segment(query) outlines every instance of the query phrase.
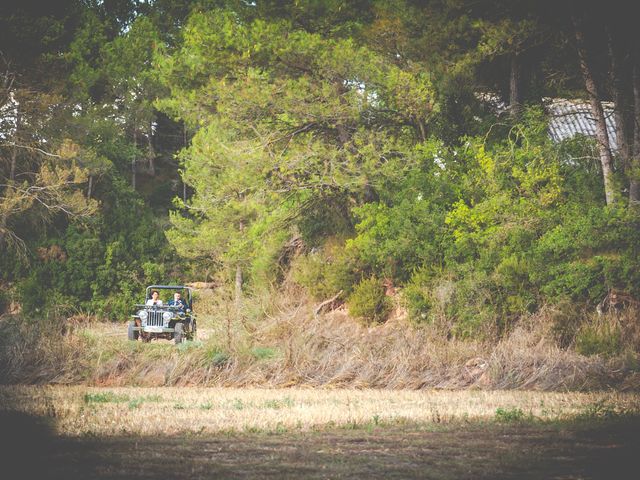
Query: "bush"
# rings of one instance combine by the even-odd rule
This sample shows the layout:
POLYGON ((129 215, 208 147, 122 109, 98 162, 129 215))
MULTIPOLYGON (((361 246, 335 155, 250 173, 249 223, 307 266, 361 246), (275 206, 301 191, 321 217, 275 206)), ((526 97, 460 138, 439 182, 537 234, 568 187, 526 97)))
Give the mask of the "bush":
POLYGON ((345 295, 349 295, 353 290, 353 286, 357 281, 355 261, 349 256, 342 246, 328 243, 320 250, 297 258, 292 267, 294 281, 305 288, 314 299, 323 300, 333 296, 342 290, 345 295))
MULTIPOLYGON (((442 247, 449 240, 443 227, 444 219, 443 209, 437 203, 421 193, 416 194, 411 187, 412 198, 398 198, 392 207, 381 202, 370 203, 354 209, 358 222, 356 226, 357 236, 347 241, 347 249, 363 263, 384 277, 390 277, 403 282, 407 281, 416 267, 420 265, 436 263, 440 260, 442 247)), ((410 195, 403 192, 402 195, 410 195)))
POLYGON ((551 326, 551 332, 559 347, 564 349, 570 347, 574 342, 582 321, 585 317, 585 312, 581 309, 577 308, 569 299, 565 298, 557 302, 553 307, 550 314, 551 326))
MULTIPOLYGON (((524 421, 527 417, 523 411, 519 408, 508 408, 510 409, 497 408, 495 414, 495 418, 497 422, 502 423, 516 423, 524 421)), ((529 419, 532 419, 531 415, 529 415, 529 419)))
POLYGON ((576 350, 583 355, 601 355, 607 357, 611 357, 620 353, 622 348, 622 339, 621 330, 619 324, 611 315, 597 318, 593 321, 583 325, 579 330, 576 336, 576 350))
POLYGON ((410 319, 416 323, 432 323, 439 316, 443 316, 445 308, 450 300, 451 292, 451 282, 444 278, 441 273, 430 267, 423 267, 414 271, 409 281, 402 290, 402 298, 409 314, 410 319))
POLYGON ((356 287, 353 292, 348 298, 347 305, 350 315, 363 319, 366 323, 377 322, 383 322, 387 317, 392 307, 391 299, 385 295, 384 288, 379 280, 373 276, 369 278, 362 280, 356 287))
POLYGON ((568 297, 575 301, 587 301, 594 305, 601 301, 610 287, 625 291, 634 296, 639 294, 638 286, 640 281, 640 265, 637 251, 640 240, 640 218, 626 208, 604 207, 596 206, 589 208, 573 204, 562 209, 562 222, 542 235, 535 247, 534 256, 537 268, 532 269, 531 279, 541 285, 541 291, 550 299, 568 297))
POLYGON ((403 288, 403 298, 410 317, 414 322, 419 323, 428 322, 431 318, 430 314, 433 307, 433 303, 428 284, 422 283, 419 279, 414 276, 408 284, 403 288))

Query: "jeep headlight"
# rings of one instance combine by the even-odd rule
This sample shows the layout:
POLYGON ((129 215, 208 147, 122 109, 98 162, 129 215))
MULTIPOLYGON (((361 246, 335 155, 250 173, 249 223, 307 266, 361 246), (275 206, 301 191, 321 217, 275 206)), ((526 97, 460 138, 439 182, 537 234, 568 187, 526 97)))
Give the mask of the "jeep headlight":
POLYGON ((140 310, 138 313, 138 317, 144 322, 147 320, 148 316, 148 314, 146 310, 140 310))
POLYGON ((166 322, 170 321, 173 317, 173 316, 172 312, 168 311, 165 311, 162 316, 164 321, 166 322))

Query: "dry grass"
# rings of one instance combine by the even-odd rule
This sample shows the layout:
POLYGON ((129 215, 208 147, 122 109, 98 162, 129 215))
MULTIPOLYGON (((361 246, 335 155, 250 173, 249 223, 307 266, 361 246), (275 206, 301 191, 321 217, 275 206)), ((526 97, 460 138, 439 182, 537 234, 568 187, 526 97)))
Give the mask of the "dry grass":
POLYGON ((292 290, 277 297, 271 295, 255 296, 242 312, 233 311, 229 298, 213 291, 202 291, 199 300, 199 340, 177 347, 167 340, 146 344, 126 341, 125 325, 76 322, 75 327, 61 334, 58 328, 19 324, 19 319, 4 319, 3 329, 14 333, 0 340, 0 378, 4 383, 51 384, 78 384, 100 386, 143 386, 294 387, 416 389, 508 389, 558 391, 594 391, 611 388, 626 391, 640 391, 639 359, 635 349, 615 358, 581 355, 571 348, 560 348, 552 332, 551 314, 544 311, 521 322, 511 334, 496 344, 471 340, 448 339, 436 328, 411 326, 400 308, 384 325, 366 327, 351 319, 343 308, 317 317, 302 291, 292 290))
POLYGON ((548 421, 565 420, 581 416, 596 417, 640 413, 640 396, 636 394, 608 392, 586 393, 567 393, 496 391, 439 391, 324 389, 279 389, 187 388, 166 387, 160 388, 33 387, 23 386, 7 386, 0 388, 0 405, 5 409, 55 418, 57 433, 65 435, 159 435, 193 433, 278 431, 305 430, 332 427, 356 428, 386 424, 428 423, 435 424, 462 421, 489 421, 533 419, 548 421))

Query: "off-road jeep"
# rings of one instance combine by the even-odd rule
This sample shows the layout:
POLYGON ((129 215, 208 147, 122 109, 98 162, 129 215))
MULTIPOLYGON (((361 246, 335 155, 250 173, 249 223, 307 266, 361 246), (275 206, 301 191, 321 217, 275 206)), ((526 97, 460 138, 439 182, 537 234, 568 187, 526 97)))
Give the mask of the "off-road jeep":
POLYGON ((186 340, 195 340, 197 328, 195 315, 193 311, 193 297, 191 288, 180 285, 151 285, 146 288, 145 303, 135 305, 136 311, 128 325, 128 339, 134 341, 141 340, 147 343, 153 339, 161 339, 174 340, 177 345, 186 340), (177 291, 181 294, 184 306, 168 305, 177 291), (159 298, 163 300, 162 304, 152 305, 150 300, 154 290, 160 294, 159 298))

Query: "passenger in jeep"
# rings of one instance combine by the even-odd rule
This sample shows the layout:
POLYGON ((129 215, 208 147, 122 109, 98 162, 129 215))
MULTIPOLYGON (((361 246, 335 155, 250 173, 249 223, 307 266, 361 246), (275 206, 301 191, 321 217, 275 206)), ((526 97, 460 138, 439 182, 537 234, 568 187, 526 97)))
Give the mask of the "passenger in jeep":
POLYGON ((151 306, 161 306, 163 305, 163 301, 159 298, 159 294, 157 290, 153 290, 151 294, 151 298, 147 300, 146 305, 151 306))

